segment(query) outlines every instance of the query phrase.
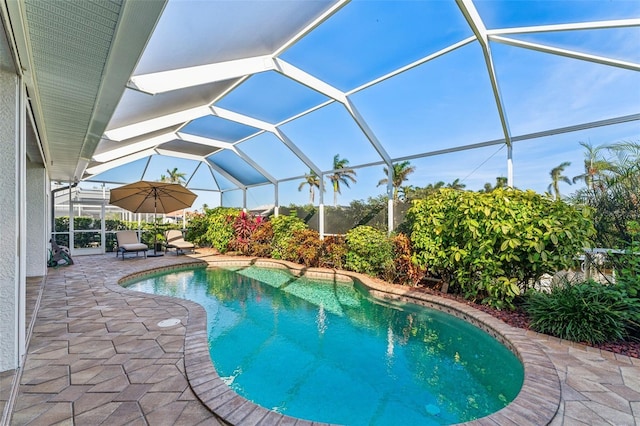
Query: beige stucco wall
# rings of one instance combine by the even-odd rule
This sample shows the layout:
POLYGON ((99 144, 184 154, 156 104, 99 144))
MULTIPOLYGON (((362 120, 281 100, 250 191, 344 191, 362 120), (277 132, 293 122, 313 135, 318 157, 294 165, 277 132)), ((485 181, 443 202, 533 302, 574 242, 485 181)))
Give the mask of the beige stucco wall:
POLYGON ((0 325, 0 372, 16 368, 18 361, 17 347, 18 335, 18 323, 17 302, 19 295, 19 262, 17 248, 18 227, 17 208, 17 187, 16 160, 18 147, 16 141, 17 128, 16 113, 18 77, 13 73, 8 72, 0 68, 0 133, 0 198, 0 325))

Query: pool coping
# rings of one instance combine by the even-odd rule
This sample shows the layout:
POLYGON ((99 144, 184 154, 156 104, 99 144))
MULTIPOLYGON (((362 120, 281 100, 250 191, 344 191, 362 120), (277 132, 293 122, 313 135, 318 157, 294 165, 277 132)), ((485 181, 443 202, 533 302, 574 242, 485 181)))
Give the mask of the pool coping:
MULTIPOLYGON (((561 397, 560 381, 554 365, 542 348, 528 337, 525 330, 512 327, 492 316, 463 303, 423 292, 416 288, 392 284, 354 272, 322 268, 310 268, 290 262, 263 258, 217 256, 209 259, 140 271, 120 278, 114 289, 119 292, 134 292, 121 286, 126 282, 159 272, 221 266, 236 266, 240 267, 255 266, 286 269, 295 276, 349 282, 356 281, 366 287, 372 296, 384 299, 408 302, 442 311, 464 320, 487 332, 513 352, 522 362, 524 369, 524 380, 521 390, 513 401, 502 409, 484 417, 463 424, 468 425, 548 425, 556 414, 560 405, 561 397)), ((185 307, 188 312, 184 349, 185 371, 192 390, 204 405, 226 423, 248 425, 289 425, 312 426, 320 423, 292 417, 264 408, 235 393, 219 376, 210 357, 206 324, 206 313, 203 307, 195 302, 165 296, 151 295, 158 298, 166 298, 185 307)))

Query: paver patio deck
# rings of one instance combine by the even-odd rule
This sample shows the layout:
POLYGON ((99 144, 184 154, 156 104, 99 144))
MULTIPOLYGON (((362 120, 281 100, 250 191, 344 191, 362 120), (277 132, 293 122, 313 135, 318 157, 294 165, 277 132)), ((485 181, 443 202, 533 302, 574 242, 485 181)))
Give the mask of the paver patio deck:
MULTIPOLYGON (((28 311, 37 310, 24 369, 17 376, 11 372, 0 374, 0 409, 14 401, 10 418, 4 419, 10 425, 125 425, 226 425, 208 408, 215 406, 217 412, 235 424, 275 424, 272 420, 286 422, 292 419, 268 415, 267 410, 245 409, 249 404, 230 393, 213 392, 214 381, 194 374, 201 367, 205 372, 208 360, 190 357, 185 361, 185 346, 192 345, 205 331, 201 314, 190 308, 190 303, 162 297, 131 292, 113 285, 119 278, 152 268, 206 261, 214 257, 198 253, 185 256, 168 255, 158 258, 117 260, 113 255, 75 257, 76 265, 49 270, 46 279, 30 279, 28 285, 28 311), (160 321, 172 318, 181 320, 176 326, 160 327, 160 321), (12 396, 11 391, 14 377, 19 377, 21 383, 12 396), (202 397, 211 393, 211 400, 202 397)), ((524 335, 542 349, 553 363, 561 386, 560 404, 551 425, 640 425, 640 360, 562 341, 535 333, 511 328, 505 324, 506 333, 524 335)), ((516 418, 487 418, 478 424, 539 424, 533 409, 524 411, 516 418)))

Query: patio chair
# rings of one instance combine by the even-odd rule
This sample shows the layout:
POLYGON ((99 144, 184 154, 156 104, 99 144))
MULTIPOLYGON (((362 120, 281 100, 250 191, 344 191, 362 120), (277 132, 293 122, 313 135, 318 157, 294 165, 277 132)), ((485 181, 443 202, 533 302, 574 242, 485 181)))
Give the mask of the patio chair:
POLYGON ((165 232, 165 237, 166 241, 165 246, 165 253, 171 249, 176 249, 176 255, 184 254, 184 250, 191 250, 193 253, 195 250, 195 245, 192 243, 184 240, 181 230, 169 230, 165 232))
POLYGON ((50 257, 47 265, 56 267, 62 264, 71 265, 75 264, 70 254, 69 248, 65 246, 59 246, 56 241, 52 238, 50 239, 51 247, 50 257))
POLYGON ((136 253, 136 256, 138 256, 139 252, 143 252, 146 259, 147 255, 148 245, 138 242, 138 237, 136 231, 130 230, 120 231, 116 233, 117 244, 116 259, 121 253, 123 261, 126 253, 136 253))

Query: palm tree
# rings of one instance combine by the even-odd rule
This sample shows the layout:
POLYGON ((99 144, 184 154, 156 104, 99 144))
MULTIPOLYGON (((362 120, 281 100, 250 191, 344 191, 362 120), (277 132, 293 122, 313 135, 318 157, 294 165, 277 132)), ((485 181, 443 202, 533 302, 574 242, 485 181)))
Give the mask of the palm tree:
POLYGON ((582 146, 586 149, 584 161, 584 173, 577 176, 573 177, 572 182, 575 183, 581 180, 584 182, 588 189, 593 189, 594 182, 599 179, 602 172, 612 170, 613 166, 611 163, 600 156, 600 152, 605 146, 594 147, 589 143, 579 142, 581 146, 582 146))
POLYGON ((163 182, 165 182, 182 184, 186 181, 185 180, 186 173, 178 172, 178 168, 176 167, 171 170, 167 169, 168 176, 163 174, 160 180, 163 182))
POLYGON ((309 170, 309 174, 305 175, 305 180, 299 185, 298 190, 301 191, 305 185, 309 185, 309 197, 310 195, 309 202, 310 204, 314 204, 315 194, 314 188, 320 188, 320 179, 318 175, 313 170, 309 170))
POLYGON ((507 188, 508 181, 507 177, 498 176, 497 178, 496 176, 496 181, 495 185, 492 185, 492 184, 488 182, 484 184, 483 189, 479 190, 478 192, 490 193, 497 189, 502 188, 507 188))
MULTIPOLYGON (((392 164, 393 168, 392 174, 393 200, 397 201, 399 197, 399 190, 404 182, 408 179, 408 175, 415 171, 415 167, 410 165, 410 161, 402 161, 404 162, 392 164)), ((388 177, 379 181, 377 186, 386 185, 388 184, 388 177)), ((389 170, 386 166, 383 169, 385 176, 388 176, 389 170)))
POLYGON ((571 162, 563 162, 558 166, 554 168, 550 171, 550 174, 552 181, 548 188, 550 194, 552 190, 552 188, 555 195, 555 199, 558 200, 561 198, 559 187, 559 182, 564 182, 570 185, 572 184, 571 180, 566 176, 562 174, 566 167, 570 166, 571 162))
POLYGON ((466 186, 466 184, 461 183, 459 178, 456 178, 454 181, 446 185, 447 188, 455 189, 460 190, 464 189, 466 186))
POLYGON ((333 167, 334 173, 331 175, 329 175, 329 179, 332 183, 334 194, 334 206, 337 206, 337 195, 341 193, 340 190, 340 183, 344 184, 348 188, 350 187, 349 182, 350 181, 354 183, 356 182, 355 175, 356 177, 356 172, 352 169, 347 167, 350 161, 346 159, 340 159, 339 154, 336 154, 333 159, 333 167))

